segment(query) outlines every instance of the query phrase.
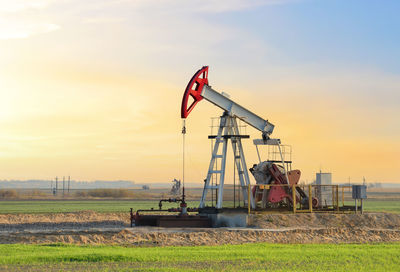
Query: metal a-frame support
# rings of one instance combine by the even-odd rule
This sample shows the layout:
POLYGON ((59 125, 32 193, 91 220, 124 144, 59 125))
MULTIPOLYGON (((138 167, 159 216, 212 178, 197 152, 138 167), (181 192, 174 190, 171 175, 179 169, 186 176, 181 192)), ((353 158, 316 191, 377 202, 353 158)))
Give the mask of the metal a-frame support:
MULTIPOLYGON (((230 116, 228 112, 225 112, 220 118, 220 122, 217 135, 215 141, 207 175, 204 186, 202 197, 200 203, 200 208, 205 208, 207 194, 209 190, 217 190, 217 195, 216 208, 220 210, 223 206, 223 190, 225 178, 225 174, 227 151, 228 141, 231 140, 233 152, 242 191, 244 202, 247 203, 248 199, 248 190, 250 181, 242 145, 241 141, 241 137, 236 119, 235 117, 230 116), (219 175, 219 179, 217 178, 218 183, 215 185, 210 184, 211 180, 213 174, 219 175), (220 148, 222 142, 222 153, 218 153, 220 148), (218 170, 218 159, 220 159, 220 167, 218 170)), ((255 202, 253 197, 250 193, 250 202, 252 207, 255 208, 255 202)))

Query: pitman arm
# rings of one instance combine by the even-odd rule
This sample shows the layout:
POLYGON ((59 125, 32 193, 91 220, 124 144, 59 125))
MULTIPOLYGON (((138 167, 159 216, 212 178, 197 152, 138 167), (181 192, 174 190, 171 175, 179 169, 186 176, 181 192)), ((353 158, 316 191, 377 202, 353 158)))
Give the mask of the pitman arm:
POLYGON ((208 66, 204 66, 193 76, 187 86, 183 97, 181 109, 181 118, 186 118, 193 109, 196 104, 203 98, 224 110, 230 115, 238 118, 260 131, 262 132, 263 138, 264 140, 268 139, 274 128, 274 125, 255 114, 218 92, 212 89, 208 84, 208 66), (188 101, 190 95, 195 101, 188 107, 188 101))

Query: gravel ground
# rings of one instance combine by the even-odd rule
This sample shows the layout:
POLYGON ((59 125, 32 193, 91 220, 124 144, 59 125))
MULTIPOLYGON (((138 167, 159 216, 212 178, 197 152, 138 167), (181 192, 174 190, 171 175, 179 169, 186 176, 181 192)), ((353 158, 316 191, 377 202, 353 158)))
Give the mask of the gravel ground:
POLYGON ((360 243, 383 242, 400 242, 400 215, 386 213, 346 214, 261 214, 253 215, 251 227, 245 228, 193 229, 187 228, 129 227, 129 213, 112 213, 78 212, 76 213, 42 214, 22 214, 0 215, 0 243, 4 244, 21 243, 55 243, 92 244, 119 244, 137 246, 204 245, 236 244, 260 242, 283 243, 360 243))

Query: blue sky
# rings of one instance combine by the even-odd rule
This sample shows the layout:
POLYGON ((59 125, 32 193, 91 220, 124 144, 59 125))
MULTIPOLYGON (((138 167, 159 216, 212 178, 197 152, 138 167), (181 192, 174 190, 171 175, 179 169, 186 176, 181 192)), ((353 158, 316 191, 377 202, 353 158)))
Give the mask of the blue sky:
MULTIPOLYGON (((293 146, 297 167, 303 170, 303 179, 311 180, 320 166, 334 173, 334 179, 341 181, 351 176, 360 181, 364 175, 370 181, 400 182, 400 176, 394 171, 400 167, 400 81, 399 18, 400 2, 396 1, 222 0, 139 0, 135 1, 121 0, 20 0, 10 1, 0 0, 0 123, 2 130, 0 145, 0 169, 6 178, 47 178, 67 172, 79 179, 129 179, 147 182, 169 180, 180 175, 181 155, 179 108, 184 87, 195 71, 204 65, 210 65, 210 84, 218 90, 228 92, 233 99, 276 125, 274 136, 293 146), (148 175, 156 159, 163 161, 159 172, 148 175)), ((220 115, 219 110, 203 101, 194 110, 188 121, 192 160, 188 165, 189 181, 203 180, 209 159, 209 143, 206 139, 210 117, 220 115)), ((247 146, 249 161, 256 159, 254 148, 250 142, 247 146)), ((253 130, 252 137, 259 137, 258 132, 253 130)))
POLYGON ((236 27, 254 35, 263 43, 266 53, 262 60, 276 66, 280 66, 304 64, 313 64, 321 66, 330 65, 334 67, 343 66, 368 67, 389 73, 398 74, 400 65, 400 50, 398 49, 400 36, 400 21, 398 15, 400 5, 399 1, 309 1, 294 1, 279 5, 268 5, 244 11, 238 11, 226 14, 215 13, 208 16, 210 21, 236 27), (267 48, 271 48, 269 54, 267 48))

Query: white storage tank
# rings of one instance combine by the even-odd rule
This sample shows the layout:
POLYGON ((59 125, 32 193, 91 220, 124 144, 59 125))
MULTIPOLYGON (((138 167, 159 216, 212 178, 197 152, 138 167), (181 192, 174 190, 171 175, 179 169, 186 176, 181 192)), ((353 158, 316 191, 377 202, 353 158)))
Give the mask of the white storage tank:
MULTIPOLYGON (((322 207, 332 206, 333 204, 332 193, 332 186, 317 186, 316 189, 316 195, 319 201, 319 206, 322 207)), ((320 173, 316 173, 316 185, 332 185, 332 173, 326 173, 318 172, 320 173)))

